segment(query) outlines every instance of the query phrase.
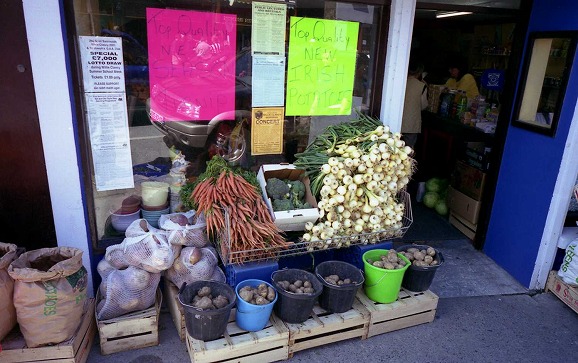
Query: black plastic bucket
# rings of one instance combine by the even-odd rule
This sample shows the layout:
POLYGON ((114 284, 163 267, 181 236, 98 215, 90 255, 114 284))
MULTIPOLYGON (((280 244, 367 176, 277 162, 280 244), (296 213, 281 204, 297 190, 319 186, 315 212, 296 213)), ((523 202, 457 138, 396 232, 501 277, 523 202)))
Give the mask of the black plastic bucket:
MULTIPOLYGON (((434 258, 438 260, 439 264, 432 266, 422 267, 411 264, 404 275, 402 283, 402 287, 413 292, 422 292, 428 290, 435 276, 437 269, 443 264, 444 260, 442 253, 434 247, 436 254, 434 258)), ((397 249, 397 252, 404 252, 410 248, 417 248, 420 250, 428 248, 432 246, 422 245, 405 245, 397 249)))
POLYGON ((320 264, 315 268, 315 272, 318 278, 323 285, 323 291, 319 298, 319 305, 324 309, 333 313, 342 313, 351 309, 357 292, 359 288, 364 282, 364 277, 361 271, 355 266, 349 263, 340 261, 327 261, 320 264), (335 285, 327 282, 324 278, 331 275, 338 275, 342 280, 349 279, 353 282, 345 285, 335 285))
POLYGON ((227 326, 231 311, 236 302, 236 296, 235 292, 228 284, 220 282, 200 280, 187 285, 185 282, 179 291, 178 299, 184 310, 186 328, 188 333, 192 338, 205 341, 209 341, 217 339, 223 336, 227 326), (210 310, 204 310, 196 308, 192 304, 193 299, 204 285, 210 287, 212 296, 215 297, 219 295, 225 296, 228 300, 229 304, 222 308, 210 310))
POLYGON ((323 285, 314 274, 304 270, 296 269, 286 269, 273 272, 271 276, 274 286, 278 293, 278 299, 274 307, 274 311, 279 318, 288 323, 301 323, 307 320, 310 316, 317 298, 323 292, 323 285), (310 282, 315 292, 310 294, 298 294, 287 291, 276 283, 284 280, 291 282, 298 280, 306 280, 310 282))

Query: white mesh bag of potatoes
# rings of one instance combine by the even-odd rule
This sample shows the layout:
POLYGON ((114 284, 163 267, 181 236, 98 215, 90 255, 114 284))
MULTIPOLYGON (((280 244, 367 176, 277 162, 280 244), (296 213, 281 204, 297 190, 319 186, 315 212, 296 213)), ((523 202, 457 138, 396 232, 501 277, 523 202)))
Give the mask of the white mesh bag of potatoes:
POLYGON ((122 243, 107 247, 106 251, 105 258, 111 265, 118 269, 128 266, 133 266, 138 267, 152 273, 158 273, 167 269, 173 264, 175 258, 178 254, 178 246, 169 245, 164 231, 153 228, 145 219, 139 219, 128 225, 126 237, 122 243))
POLYGON ((104 320, 115 318, 128 313, 147 309, 155 304, 156 292, 160 279, 160 273, 151 273, 133 266, 120 270, 115 269, 105 260, 101 260, 97 268, 102 277, 102 281, 99 290, 99 298, 96 309, 97 319, 104 320))
POLYGON ((195 281, 202 280, 213 280, 225 282, 225 275, 218 266, 218 261, 215 249, 211 247, 197 248, 199 247, 184 247, 179 255, 175 260, 173 266, 165 272, 165 277, 178 287, 182 286, 183 282, 189 284, 195 281))
POLYGON ((197 214, 194 210, 183 213, 176 213, 161 215, 159 222, 159 227, 166 231, 167 238, 170 244, 178 245, 200 247, 206 246, 209 242, 206 230, 206 223, 203 213, 197 214))

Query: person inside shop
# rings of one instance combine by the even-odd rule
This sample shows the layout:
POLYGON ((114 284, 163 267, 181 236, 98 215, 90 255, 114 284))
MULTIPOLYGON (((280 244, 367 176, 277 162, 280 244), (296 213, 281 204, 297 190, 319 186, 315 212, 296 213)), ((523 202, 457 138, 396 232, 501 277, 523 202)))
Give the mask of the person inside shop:
POLYGON ((408 75, 405 93, 405 97, 401 131, 405 144, 414 149, 419 135, 421 132, 422 121, 421 112, 428 107, 427 90, 427 84, 423 81, 422 77, 424 70, 423 64, 410 60, 408 68, 408 75))
POLYGON ((479 90, 474 76, 466 71, 467 70, 466 63, 459 57, 455 57, 450 59, 449 66, 448 70, 450 74, 450 77, 445 84, 445 86, 451 89, 456 89, 465 91, 468 99, 472 99, 479 95, 479 90))

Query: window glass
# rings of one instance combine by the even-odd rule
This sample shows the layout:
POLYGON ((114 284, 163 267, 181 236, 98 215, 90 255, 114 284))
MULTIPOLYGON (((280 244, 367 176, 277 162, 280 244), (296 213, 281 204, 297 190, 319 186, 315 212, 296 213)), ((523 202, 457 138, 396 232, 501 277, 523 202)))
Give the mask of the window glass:
MULTIPOLYGON (((222 155, 231 162, 256 171, 261 164, 293 161, 296 153, 303 151, 309 142, 328 125, 349 120, 349 115, 327 116, 300 115, 283 117, 282 152, 278 154, 253 155, 251 148, 251 112, 254 93, 252 65, 252 0, 155 1, 151 0, 122 1, 118 0, 75 0, 74 10, 77 36, 117 37, 122 40, 127 113, 135 187, 107 191, 93 190, 98 239, 116 238, 124 234, 112 227, 111 214, 121 208, 129 196, 142 196, 142 181, 173 181, 174 156, 181 153, 187 162, 186 177, 188 181, 203 171, 206 161, 216 154, 222 155), (201 39, 203 29, 191 28, 189 41, 182 39, 180 55, 194 57, 194 62, 176 57, 171 60, 172 64, 188 64, 179 69, 185 76, 173 78, 172 83, 151 81, 151 67, 159 70, 157 62, 150 59, 151 36, 148 32, 147 9, 185 12, 198 21, 201 15, 207 27, 203 35, 212 35, 201 39), (190 97, 204 93, 210 101, 203 103, 206 107, 200 108, 190 97), (202 82, 187 80, 188 70, 193 70, 202 82), (207 31, 216 23, 222 24, 221 31, 207 31), (218 106, 227 103, 226 113, 218 106)), ((372 108, 380 26, 388 20, 383 18, 383 6, 372 0, 365 4, 317 0, 309 1, 270 1, 274 4, 286 4, 285 35, 285 61, 288 57, 291 17, 340 20, 357 23, 354 75, 351 103, 354 109, 366 112, 372 108)), ((260 94, 267 94, 268 90, 259 89, 260 94)))

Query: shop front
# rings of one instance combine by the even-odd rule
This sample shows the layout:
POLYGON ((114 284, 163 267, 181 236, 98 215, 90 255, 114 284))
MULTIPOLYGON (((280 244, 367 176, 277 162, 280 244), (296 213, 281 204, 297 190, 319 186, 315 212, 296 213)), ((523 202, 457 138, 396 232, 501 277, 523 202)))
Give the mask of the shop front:
MULTIPOLYGON (((59 245, 76 246, 85 251, 84 264, 94 266, 102 256, 103 249, 122 240, 122 234, 112 227, 112 215, 123 206, 122 202, 133 195, 143 196, 141 182, 168 182, 157 178, 163 170, 170 176, 171 158, 179 150, 192 165, 191 175, 197 174, 211 155, 220 154, 238 163, 257 170, 259 165, 293 161, 291 156, 304 149, 313 136, 321 132, 320 128, 350 117, 354 109, 378 116, 394 130, 400 130, 403 96, 396 89, 405 87, 415 5, 400 1, 386 2, 369 1, 350 4, 327 2, 300 7, 299 3, 283 2, 286 18, 320 19, 326 28, 340 21, 358 23, 358 29, 333 30, 318 37, 332 42, 332 50, 342 38, 345 46, 355 39, 357 52, 354 66, 344 73, 346 62, 333 69, 333 78, 343 83, 343 75, 351 76, 351 96, 328 112, 317 112, 308 103, 308 94, 302 86, 288 92, 286 85, 300 77, 312 78, 310 73, 299 74, 300 65, 291 58, 291 37, 298 37, 302 29, 292 33, 284 28, 285 39, 273 41, 264 35, 260 39, 262 49, 256 51, 252 5, 242 2, 202 2, 193 6, 178 3, 166 10, 167 18, 156 17, 153 10, 162 8, 142 1, 128 6, 79 1, 74 4, 24 2, 28 36, 32 43, 31 57, 39 103, 38 107, 47 160, 59 160, 48 168, 59 245), (253 106, 264 108, 287 107, 283 112, 286 117, 282 132, 275 131, 276 142, 254 143, 251 126, 253 106), (202 34, 201 30, 187 26, 195 43, 165 42, 171 24, 184 26, 182 21, 190 14, 219 14, 204 18, 204 24, 219 24, 202 43, 193 34, 202 34), (103 141, 112 136, 107 130, 91 128, 91 123, 117 111, 128 127, 118 127, 113 136, 126 140, 124 151, 111 153, 103 141), (194 56, 195 71, 202 82, 182 87, 191 77, 180 56, 194 56), (121 55, 123 59, 122 73, 125 82, 118 82, 116 75, 101 68, 121 55), (280 55, 297 71, 281 77, 273 60, 280 55), (224 88, 231 90, 196 104, 190 101, 224 88), (279 94, 283 98, 295 96, 291 108, 279 101, 279 94), (266 92, 256 92, 256 84, 266 85, 266 92), (155 58, 155 70, 151 71, 151 56, 155 58), (94 44, 104 40, 114 40, 108 44, 94 44), (67 185, 66 191, 58 192, 62 185, 67 185), (159 54, 150 54, 157 45, 159 54)), ((261 25, 279 26, 272 15, 261 19, 261 25)), ((314 60, 324 61, 318 53, 302 54, 314 60)), ((497 234, 490 223, 488 236, 497 234)), ((320 96, 332 100, 330 93, 320 96)), ((488 253, 495 244, 489 241, 488 253)))

